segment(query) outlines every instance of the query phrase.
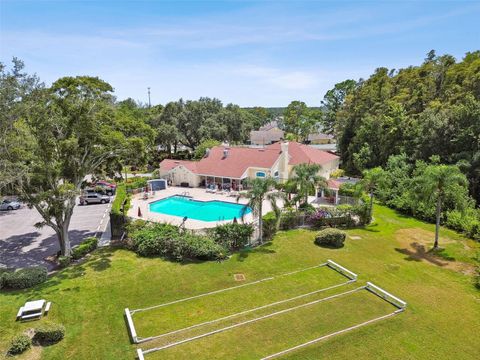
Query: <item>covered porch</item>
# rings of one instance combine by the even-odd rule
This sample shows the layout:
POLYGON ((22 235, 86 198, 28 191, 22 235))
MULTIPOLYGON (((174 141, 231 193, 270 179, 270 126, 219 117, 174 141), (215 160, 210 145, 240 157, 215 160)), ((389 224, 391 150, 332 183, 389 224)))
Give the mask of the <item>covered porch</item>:
POLYGON ((243 191, 246 187, 246 183, 245 185, 246 178, 239 178, 225 177, 204 175, 200 175, 200 180, 199 187, 206 188, 212 188, 212 185, 216 190, 231 191, 243 191))

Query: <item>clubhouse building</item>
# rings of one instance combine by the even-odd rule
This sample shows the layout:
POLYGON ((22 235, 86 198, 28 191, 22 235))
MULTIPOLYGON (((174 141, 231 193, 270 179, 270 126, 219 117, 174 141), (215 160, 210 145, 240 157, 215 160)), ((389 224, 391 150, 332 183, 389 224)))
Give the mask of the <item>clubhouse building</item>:
POLYGON ((208 187, 214 185, 223 189, 240 190, 245 179, 263 178, 270 177, 282 183, 292 176, 294 166, 303 163, 317 164, 321 166, 319 174, 329 180, 330 174, 339 167, 339 157, 326 151, 319 150, 309 146, 295 142, 279 142, 259 148, 218 146, 207 150, 204 158, 198 161, 193 161, 166 159, 160 163, 160 177, 166 179, 172 186, 195 187, 208 187))

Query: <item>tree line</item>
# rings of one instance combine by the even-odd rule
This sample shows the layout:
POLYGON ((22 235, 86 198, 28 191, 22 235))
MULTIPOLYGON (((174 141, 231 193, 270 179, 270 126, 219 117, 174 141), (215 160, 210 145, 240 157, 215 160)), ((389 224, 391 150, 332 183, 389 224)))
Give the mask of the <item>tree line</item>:
POLYGON ((427 55, 422 64, 397 70, 380 67, 367 80, 347 80, 337 85, 324 96, 322 122, 325 128, 335 134, 343 167, 348 174, 357 175, 366 169, 387 165, 389 157, 393 155, 405 154, 408 163, 412 165, 419 160, 427 162, 433 156, 438 156, 439 163, 457 166, 467 176, 470 195, 480 204, 480 51, 469 52, 459 62, 451 55, 438 56, 431 50, 427 55))

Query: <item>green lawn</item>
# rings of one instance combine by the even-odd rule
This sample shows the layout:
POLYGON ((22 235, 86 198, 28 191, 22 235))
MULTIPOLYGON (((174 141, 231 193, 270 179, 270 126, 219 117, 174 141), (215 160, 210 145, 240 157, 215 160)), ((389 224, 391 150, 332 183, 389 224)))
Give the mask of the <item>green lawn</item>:
MULTIPOLYGON (((433 226, 396 214, 387 208, 375 207, 375 223, 365 229, 348 230, 349 236, 361 236, 356 240, 347 239, 346 246, 340 250, 322 249, 313 244, 314 231, 300 230, 279 233, 272 243, 250 252, 243 252, 222 263, 213 262, 180 264, 154 259, 144 259, 124 250, 100 250, 88 261, 51 277, 48 282, 32 290, 0 294, 0 348, 3 352, 12 336, 23 329, 33 327, 36 323, 19 323, 14 321, 17 310, 28 299, 44 298, 53 302, 49 319, 65 324, 67 331, 66 338, 56 345, 28 352, 18 359, 133 359, 136 347, 130 343, 123 315, 124 307, 139 308, 240 284, 232 279, 235 273, 245 274, 247 282, 319 264, 330 258, 359 274, 359 282, 325 293, 314 295, 316 299, 353 288, 371 280, 408 302, 407 311, 395 317, 322 342, 288 355, 283 359, 478 359, 480 320, 480 292, 473 287, 471 275, 479 245, 451 231, 441 230, 442 258, 435 258, 424 251, 433 237, 433 226)), ((369 293, 360 292, 264 320, 164 351, 147 355, 146 359, 177 359, 181 358, 210 359, 223 358, 255 359, 328 333, 389 312, 393 308, 369 293)), ((344 281, 340 276, 321 268, 270 284, 255 285, 251 292, 234 290, 231 295, 214 296, 211 301, 197 300, 183 307, 175 305, 170 313, 165 309, 152 312, 151 322, 142 312, 134 315, 140 335, 151 335, 176 328, 266 303, 271 296, 272 301, 307 291, 344 281)), ((158 343, 142 344, 144 349, 158 343)), ((240 320, 252 318, 252 314, 240 320)))

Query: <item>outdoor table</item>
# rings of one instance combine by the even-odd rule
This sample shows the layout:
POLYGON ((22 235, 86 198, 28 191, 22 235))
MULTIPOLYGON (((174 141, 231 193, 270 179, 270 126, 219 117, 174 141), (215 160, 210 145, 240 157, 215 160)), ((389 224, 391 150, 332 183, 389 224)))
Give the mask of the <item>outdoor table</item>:
POLYGON ((40 300, 26 302, 24 306, 19 311, 21 320, 22 319, 29 319, 37 317, 41 317, 43 313, 43 309, 46 302, 44 299, 40 300))

